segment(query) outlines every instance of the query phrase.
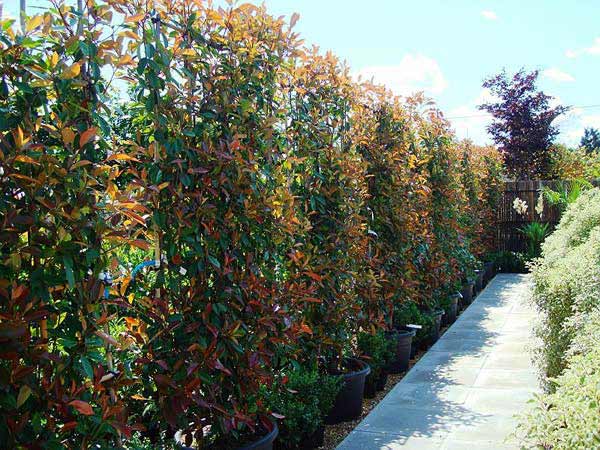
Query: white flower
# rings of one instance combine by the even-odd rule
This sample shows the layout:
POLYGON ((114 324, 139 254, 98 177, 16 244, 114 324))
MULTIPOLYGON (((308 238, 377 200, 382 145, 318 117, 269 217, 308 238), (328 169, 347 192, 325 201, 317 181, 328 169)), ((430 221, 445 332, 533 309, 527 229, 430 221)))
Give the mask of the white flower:
POLYGON ((514 201, 513 204, 513 208, 517 213, 521 215, 525 215, 527 211, 528 207, 527 203, 523 200, 517 197, 514 201))
POLYGON ((535 207, 535 211, 539 216, 541 218, 543 217, 544 205, 543 195, 544 194, 540 193, 535 207))

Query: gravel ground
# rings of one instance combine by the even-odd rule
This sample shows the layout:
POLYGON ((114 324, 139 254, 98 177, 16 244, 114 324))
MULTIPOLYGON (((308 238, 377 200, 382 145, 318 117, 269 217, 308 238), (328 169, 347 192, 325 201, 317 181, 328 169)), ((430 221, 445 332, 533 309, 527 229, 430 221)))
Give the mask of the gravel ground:
MULTIPOLYGON (((343 440, 369 413, 406 374, 390 374, 384 390, 377 393, 375 397, 371 399, 364 399, 363 404, 363 411, 360 417, 355 420, 325 427, 325 434, 324 445, 318 448, 321 450, 334 450, 343 440)), ((410 365, 409 370, 426 352, 427 351, 419 351, 414 359, 410 361, 410 365)), ((446 327, 441 330, 440 336, 444 333, 448 327, 446 327)))

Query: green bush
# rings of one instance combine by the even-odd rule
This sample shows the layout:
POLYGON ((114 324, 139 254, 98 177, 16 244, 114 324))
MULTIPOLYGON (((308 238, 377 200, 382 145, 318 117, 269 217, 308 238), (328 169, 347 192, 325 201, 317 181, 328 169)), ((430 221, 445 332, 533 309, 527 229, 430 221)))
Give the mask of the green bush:
POLYGON ((323 374, 316 370, 311 370, 303 368, 299 368, 280 380, 284 388, 276 390, 265 387, 264 392, 267 405, 277 416, 283 416, 279 424, 278 444, 280 448, 291 449, 298 448, 306 438, 313 434, 323 425, 324 419, 331 409, 338 393, 341 388, 341 377, 323 374))
POLYGON ((559 376, 566 365, 565 355, 574 337, 585 322, 586 314, 600 302, 598 283, 600 276, 600 189, 593 189, 582 194, 576 202, 568 208, 555 232, 547 238, 542 247, 542 257, 532 265, 532 273, 535 284, 534 293, 534 300, 542 314, 537 331, 542 343, 537 352, 539 362, 544 373, 549 377, 559 376))
POLYGON ((506 273, 526 273, 527 271, 525 256, 524 254, 517 252, 505 251, 501 251, 489 255, 489 260, 494 262, 496 268, 499 272, 506 273))
POLYGON ((600 448, 600 345, 600 309, 595 309, 587 318, 574 340, 568 353, 567 362, 568 367, 563 374, 551 381, 555 388, 555 392, 537 396, 533 401, 533 408, 522 417, 516 434, 524 436, 523 443, 525 448, 537 448, 561 450, 600 448))
POLYGON ((557 229, 542 245, 542 257, 536 260, 532 268, 534 283, 534 299, 541 313, 542 319, 536 330, 542 344, 537 353, 545 377, 546 393, 534 397, 532 408, 522 417, 516 434, 522 437, 524 448, 565 449, 600 448, 600 310, 600 189, 592 189, 581 194, 577 200, 569 205, 557 229))
POLYGON ((386 365, 390 362, 394 355, 394 341, 386 339, 384 332, 381 330, 373 334, 363 333, 359 333, 357 337, 357 343, 360 358, 367 362, 371 369, 370 376, 372 380, 378 379, 386 365))
POLYGON ((433 316, 422 311, 421 311, 416 303, 412 301, 408 301, 396 306, 394 313, 394 325, 398 327, 404 326, 408 324, 421 325, 422 327, 416 334, 413 340, 413 345, 418 346, 430 337, 435 325, 433 316))
POLYGON ((532 222, 518 229, 527 239, 527 244, 526 259, 529 261, 540 256, 541 252, 541 246, 545 238, 549 232, 549 223, 532 222))

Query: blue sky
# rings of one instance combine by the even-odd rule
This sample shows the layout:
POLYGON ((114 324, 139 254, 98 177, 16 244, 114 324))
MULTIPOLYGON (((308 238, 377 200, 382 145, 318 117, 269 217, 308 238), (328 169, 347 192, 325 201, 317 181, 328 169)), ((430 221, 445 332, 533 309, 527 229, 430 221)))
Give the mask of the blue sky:
MULTIPOLYGON (((469 137, 480 144, 489 140, 485 129, 488 119, 475 106, 489 95, 481 87, 482 80, 504 68, 513 73, 521 67, 541 70, 539 86, 562 104, 577 107, 557 122, 561 131, 559 141, 576 145, 586 125, 600 127, 600 107, 577 108, 583 106, 600 105, 598 89, 600 66, 600 30, 598 23, 600 4, 597 0, 419 0, 266 0, 267 9, 274 14, 290 16, 296 11, 301 15, 296 27, 308 44, 316 44, 324 50, 331 50, 347 61, 355 74, 371 77, 403 95, 422 89, 433 98, 451 121, 459 137, 469 137)), ((17 16, 18 0, 4 0, 4 11, 17 16)), ((39 4, 44 0, 28 0, 32 4, 39 4)))

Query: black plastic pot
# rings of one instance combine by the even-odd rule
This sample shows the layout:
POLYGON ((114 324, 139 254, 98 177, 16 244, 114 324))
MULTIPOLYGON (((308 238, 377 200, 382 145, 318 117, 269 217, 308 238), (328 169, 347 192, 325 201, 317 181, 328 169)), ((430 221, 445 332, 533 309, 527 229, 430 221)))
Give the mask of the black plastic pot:
MULTIPOLYGON (((273 428, 269 433, 246 445, 241 447, 237 447, 236 450, 273 450, 273 443, 277 437, 279 431, 277 425, 273 422, 273 428)), ((183 450, 194 450, 194 448, 185 446, 181 443, 184 437, 177 433, 176 433, 175 437, 176 443, 178 447, 183 450)))
POLYGON ((441 324, 442 320, 442 316, 445 314, 443 310, 437 310, 439 311, 434 311, 430 314, 433 316, 434 320, 434 326, 431 332, 430 339, 430 345, 433 345, 439 339, 440 335, 441 324))
POLYGON ((287 445, 279 439, 274 442, 273 449, 276 450, 313 450, 323 446, 324 442, 324 435, 325 429, 324 425, 321 425, 313 432, 309 434, 304 434, 300 435, 301 442, 297 445, 287 445))
POLYGON ((325 429, 324 426, 320 426, 315 432, 305 438, 300 446, 300 450, 312 450, 321 447, 324 443, 324 433, 325 429))
POLYGON ((484 274, 483 270, 475 270, 476 277, 475 282, 475 286, 474 291, 478 294, 483 289, 484 285, 484 274))
POLYGON ((484 263, 484 281, 486 285, 491 281, 495 274, 495 264, 492 262, 488 262, 484 263))
POLYGON ((472 302, 473 298, 473 287, 474 287, 473 283, 465 283, 461 291, 462 299, 462 306, 463 310, 465 308, 472 302))
POLYGON ((353 420, 361 416, 365 380, 370 371, 369 365, 362 361, 355 359, 348 359, 347 364, 354 368, 353 372, 342 374, 343 378, 343 385, 335 400, 333 407, 326 418, 325 423, 331 425, 346 421, 353 420))
POLYGON ((376 393, 376 389, 378 378, 372 371, 365 379, 364 392, 363 394, 364 398, 368 398, 371 399, 375 397, 376 393))
POLYGON ((403 326, 394 326, 395 330, 400 331, 406 331, 412 334, 411 344, 410 351, 410 359, 414 359, 416 355, 417 349, 418 351, 418 346, 415 342, 415 337, 418 331, 413 328, 411 328, 403 326))
POLYGON ((384 369, 381 374, 381 375, 377 381, 376 386, 376 391, 381 391, 385 389, 387 383, 388 377, 388 372, 384 369))
POLYGON ((268 434, 264 436, 260 439, 249 444, 243 447, 240 447, 239 450, 273 450, 273 444, 278 434, 278 428, 275 423, 273 430, 268 434))
POLYGON ((444 308, 445 313, 442 317, 441 324, 442 327, 446 327, 450 325, 449 321, 448 320, 448 308, 444 308))
POLYGON ((446 323, 449 325, 453 324, 456 321, 458 313, 458 305, 461 298, 461 293, 455 293, 450 298, 451 302, 450 307, 446 314, 444 316, 446 323))
POLYGON ((389 373, 396 374, 401 373, 408 370, 409 366, 409 362, 411 355, 412 340, 416 333, 413 331, 398 329, 399 330, 387 331, 385 333, 386 338, 394 342, 395 354, 393 359, 386 368, 389 373))

